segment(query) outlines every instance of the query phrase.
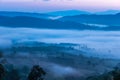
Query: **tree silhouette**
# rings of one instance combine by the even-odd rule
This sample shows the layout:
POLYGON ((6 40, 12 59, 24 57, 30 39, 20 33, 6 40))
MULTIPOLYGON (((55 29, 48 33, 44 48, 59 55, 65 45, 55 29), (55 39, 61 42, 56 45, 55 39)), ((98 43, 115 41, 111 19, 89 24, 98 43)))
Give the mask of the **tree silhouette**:
POLYGON ((3 79, 5 75, 5 69, 3 65, 1 63, 0 65, 0 80, 4 80, 3 79))
POLYGON ((112 72, 113 76, 113 80, 120 80, 120 68, 119 67, 115 67, 115 68, 112 72))
POLYGON ((46 73, 39 65, 34 65, 31 71, 28 76, 28 80, 43 80, 43 76, 47 74, 46 73))

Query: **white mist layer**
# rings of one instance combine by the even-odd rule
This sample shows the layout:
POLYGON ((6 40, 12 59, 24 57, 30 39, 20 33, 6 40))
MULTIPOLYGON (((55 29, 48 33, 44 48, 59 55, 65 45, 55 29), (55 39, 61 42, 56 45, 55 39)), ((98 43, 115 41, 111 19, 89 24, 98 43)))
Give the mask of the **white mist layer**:
POLYGON ((29 41, 36 41, 50 43, 74 43, 87 45, 87 47, 95 49, 95 51, 90 51, 93 52, 97 52, 95 53, 100 54, 111 55, 113 57, 119 57, 120 59, 119 55, 120 57, 120 31, 92 31, 84 30, 86 31, 69 30, 60 30, 44 29, 40 29, 24 28, 10 28, 0 27, 0 47, 8 46, 13 44, 14 41, 18 42, 29 41))

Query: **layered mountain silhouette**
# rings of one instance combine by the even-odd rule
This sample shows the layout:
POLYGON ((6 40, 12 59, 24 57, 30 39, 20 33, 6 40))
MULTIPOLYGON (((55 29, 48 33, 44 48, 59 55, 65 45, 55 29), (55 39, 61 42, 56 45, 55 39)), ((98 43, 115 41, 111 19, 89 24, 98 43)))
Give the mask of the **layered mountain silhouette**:
POLYGON ((67 10, 63 11, 59 11, 51 12, 46 13, 52 15, 57 16, 71 16, 75 15, 88 14, 92 14, 90 12, 77 10, 67 10))
POLYGON ((104 15, 115 14, 120 13, 120 10, 106 10, 108 11, 97 12, 94 14, 104 15))
POLYGON ((66 22, 68 21, 64 22, 55 20, 51 20, 38 18, 25 16, 20 16, 12 17, 0 16, 0 26, 15 27, 15 28, 20 27, 36 28, 40 28, 55 29, 84 29, 91 28, 89 26, 78 23, 72 22, 66 22))
POLYGON ((120 26, 120 13, 113 15, 98 15, 94 14, 90 15, 81 15, 71 16, 67 16, 60 19, 62 21, 71 21, 81 23, 95 24, 99 24, 113 26, 120 26))
POLYGON ((42 18, 46 19, 50 17, 51 15, 40 13, 36 13, 24 12, 17 12, 5 11, 0 11, 0 16, 6 16, 11 17, 20 16, 24 16, 33 17, 42 18))
POLYGON ((70 16, 64 17, 58 20, 52 20, 38 17, 28 16, 0 16, 0 26, 9 27, 17 28, 21 27, 28 28, 35 28, 50 29, 65 29, 70 30, 68 29, 77 30, 120 30, 120 19, 119 21, 120 17, 120 14, 115 14, 117 15, 84 15, 70 16), (111 25, 106 27, 101 27, 90 25, 82 24, 84 23, 100 24, 111 25))

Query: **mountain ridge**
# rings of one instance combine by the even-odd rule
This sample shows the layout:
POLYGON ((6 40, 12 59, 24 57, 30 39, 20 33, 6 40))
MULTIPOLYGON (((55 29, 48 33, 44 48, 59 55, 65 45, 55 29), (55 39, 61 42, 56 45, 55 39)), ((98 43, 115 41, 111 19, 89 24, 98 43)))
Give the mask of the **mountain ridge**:
POLYGON ((21 28, 19 27, 26 28, 31 28, 46 29, 59 29, 74 30, 108 30, 106 31, 111 30, 109 31, 114 30, 120 30, 120 26, 115 26, 99 27, 95 26, 95 27, 91 25, 92 26, 85 24, 80 23, 75 21, 77 20, 73 21, 65 21, 55 20, 45 19, 33 17, 23 16, 10 17, 4 16, 0 16, 0 26, 8 27, 17 28, 21 28))
POLYGON ((63 10, 65 11, 60 11, 48 12, 47 14, 58 16, 70 16, 82 14, 92 14, 90 12, 79 10, 63 10))
POLYGON ((111 14, 107 15, 99 15, 95 14, 87 15, 83 14, 85 15, 80 15, 70 16, 66 16, 59 19, 59 20, 64 21, 71 21, 80 23, 84 23, 95 24, 99 24, 113 26, 120 26, 120 14, 119 16, 120 13, 118 13, 114 15, 109 15, 111 14))
POLYGON ((120 13, 120 10, 108 10, 104 11, 94 13, 96 14, 101 15, 105 15, 114 14, 112 15, 119 13, 120 13))
POLYGON ((30 17, 43 18, 47 19, 49 17, 53 15, 43 14, 45 13, 41 13, 27 12, 19 12, 15 11, 17 12, 13 11, 0 11, 0 16, 6 16, 10 17, 21 16, 26 16, 30 17))

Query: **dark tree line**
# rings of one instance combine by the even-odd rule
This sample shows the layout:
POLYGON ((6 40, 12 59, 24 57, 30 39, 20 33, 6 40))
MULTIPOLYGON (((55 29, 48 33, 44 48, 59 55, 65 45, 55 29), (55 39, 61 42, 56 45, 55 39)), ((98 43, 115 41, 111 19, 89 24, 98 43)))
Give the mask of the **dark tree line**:
MULTIPOLYGON (((21 80, 21 77, 18 70, 13 68, 14 69, 11 69, 8 73, 2 64, 0 64, 0 80, 21 80)), ((44 80, 44 75, 45 77, 46 73, 39 65, 34 65, 29 74, 28 75, 27 80, 44 80)))
POLYGON ((106 73, 105 73, 101 75, 95 76, 91 76, 86 79, 87 80, 120 80, 120 67, 118 66, 116 67, 111 71, 106 73))

